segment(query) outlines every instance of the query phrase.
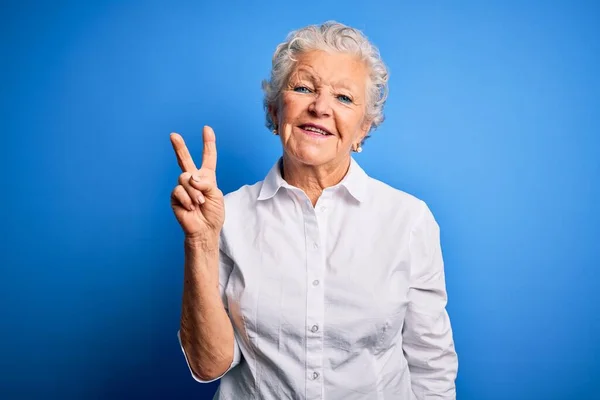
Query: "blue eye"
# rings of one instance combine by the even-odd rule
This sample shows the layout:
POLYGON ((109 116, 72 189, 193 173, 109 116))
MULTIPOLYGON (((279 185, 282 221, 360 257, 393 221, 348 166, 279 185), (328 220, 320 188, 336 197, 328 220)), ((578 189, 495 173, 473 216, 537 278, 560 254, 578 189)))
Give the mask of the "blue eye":
POLYGON ((310 93, 310 89, 304 86, 297 86, 299 87, 295 87, 293 90, 300 93, 310 93))
POLYGON ((338 100, 339 100, 344 103, 348 103, 348 104, 352 103, 352 99, 349 97, 345 95, 339 95, 337 96, 338 100))

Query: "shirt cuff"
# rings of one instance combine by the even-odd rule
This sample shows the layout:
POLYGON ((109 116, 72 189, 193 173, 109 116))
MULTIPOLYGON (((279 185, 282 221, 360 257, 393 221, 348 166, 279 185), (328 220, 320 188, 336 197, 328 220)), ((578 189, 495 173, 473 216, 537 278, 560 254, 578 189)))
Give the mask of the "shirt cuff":
POLYGON ((234 367, 240 362, 241 356, 241 352, 236 338, 234 334, 234 351, 233 360, 231 364, 227 370, 222 374, 214 379, 208 380, 202 380, 195 374, 190 366, 188 358, 184 348, 181 342, 180 331, 178 329, 177 335, 180 347, 183 353, 189 370, 192 376, 197 382, 202 383, 208 383, 213 382, 221 378, 234 367))

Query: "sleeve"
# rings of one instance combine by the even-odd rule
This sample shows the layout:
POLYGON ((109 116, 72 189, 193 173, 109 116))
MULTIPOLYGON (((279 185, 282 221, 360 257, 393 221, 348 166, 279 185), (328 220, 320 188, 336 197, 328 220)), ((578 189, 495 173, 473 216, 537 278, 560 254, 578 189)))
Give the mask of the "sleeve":
MULTIPOLYGON (((226 254, 223 250, 220 250, 219 265, 219 286, 221 297, 227 313, 229 314, 227 298, 225 292, 230 275, 233 268, 233 262, 226 254)), ((217 380, 221 378, 233 368, 241 362, 241 352, 234 326, 234 353, 233 360, 230 366, 223 374, 216 378, 211 380, 202 380, 194 373, 190 366, 188 358, 181 342, 180 331, 178 330, 177 335, 180 347, 183 353, 189 370, 192 376, 197 382, 204 383, 209 383, 217 380)))
POLYGON ((446 310, 447 298, 445 283, 444 266, 441 249, 439 227, 427 205, 421 201, 422 209, 421 214, 410 234, 411 281, 408 293, 409 302, 402 333, 403 339, 403 351, 407 360, 411 378, 412 389, 417 400, 456 400, 455 381, 458 369, 458 359, 455 350, 450 320, 446 310))

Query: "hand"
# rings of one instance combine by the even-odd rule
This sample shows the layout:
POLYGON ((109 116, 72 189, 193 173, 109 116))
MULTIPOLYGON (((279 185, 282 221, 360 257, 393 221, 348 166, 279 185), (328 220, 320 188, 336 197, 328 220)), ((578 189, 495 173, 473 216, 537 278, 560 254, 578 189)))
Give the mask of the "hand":
POLYGON ((170 139, 182 172, 177 185, 171 193, 171 205, 176 217, 188 239, 195 239, 218 238, 225 219, 224 200, 223 193, 218 189, 216 181, 216 167, 217 155, 215 134, 212 128, 205 126, 203 130, 203 139, 204 145, 201 169, 197 168, 182 137, 176 133, 170 134, 170 139))

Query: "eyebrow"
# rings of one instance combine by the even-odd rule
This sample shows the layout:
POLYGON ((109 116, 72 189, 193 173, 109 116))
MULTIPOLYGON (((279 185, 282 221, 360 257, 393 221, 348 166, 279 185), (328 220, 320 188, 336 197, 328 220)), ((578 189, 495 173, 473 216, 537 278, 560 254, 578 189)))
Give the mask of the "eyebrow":
POLYGON ((291 76, 292 77, 296 76, 300 78, 301 79, 304 77, 308 77, 312 80, 319 81, 321 80, 309 70, 310 69, 300 67, 302 68, 297 69, 291 76))
MULTIPOLYGON (((295 71, 295 73, 290 77, 297 76, 301 79, 304 77, 308 77, 312 80, 319 82, 322 80, 310 71, 311 70, 307 68, 301 67, 295 71)), ((333 82, 332 85, 335 88, 344 88, 349 90, 352 92, 358 92, 358 89, 354 83, 350 80, 346 79, 343 79, 336 82, 333 82)))
POLYGON ((339 87, 347 89, 353 92, 358 92, 358 89, 354 83, 350 80, 341 80, 335 83, 334 82, 333 87, 337 88, 339 87))

